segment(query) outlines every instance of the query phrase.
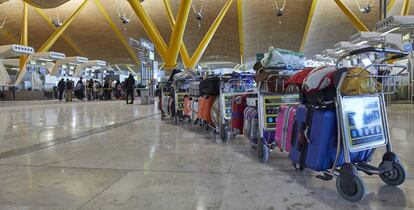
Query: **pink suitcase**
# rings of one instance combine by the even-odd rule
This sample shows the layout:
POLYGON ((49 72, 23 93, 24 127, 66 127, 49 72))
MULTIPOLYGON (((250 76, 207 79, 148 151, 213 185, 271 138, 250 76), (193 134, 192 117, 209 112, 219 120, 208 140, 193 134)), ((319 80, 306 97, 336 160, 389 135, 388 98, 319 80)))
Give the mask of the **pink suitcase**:
POLYGON ((297 106, 292 106, 280 105, 277 120, 275 139, 276 141, 277 147, 282 151, 290 153, 291 149, 291 145, 292 133, 294 125, 296 110, 297 106))

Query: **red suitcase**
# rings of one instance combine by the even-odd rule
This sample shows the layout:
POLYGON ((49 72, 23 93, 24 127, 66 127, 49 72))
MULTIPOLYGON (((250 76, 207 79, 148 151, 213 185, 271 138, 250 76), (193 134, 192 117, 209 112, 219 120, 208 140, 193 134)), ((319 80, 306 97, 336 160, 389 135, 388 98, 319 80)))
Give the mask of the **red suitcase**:
POLYGON ((234 98, 232 102, 232 107, 231 124, 232 132, 233 130, 234 134, 243 134, 244 118, 244 112, 247 106, 246 97, 246 95, 241 95, 234 97, 234 98))

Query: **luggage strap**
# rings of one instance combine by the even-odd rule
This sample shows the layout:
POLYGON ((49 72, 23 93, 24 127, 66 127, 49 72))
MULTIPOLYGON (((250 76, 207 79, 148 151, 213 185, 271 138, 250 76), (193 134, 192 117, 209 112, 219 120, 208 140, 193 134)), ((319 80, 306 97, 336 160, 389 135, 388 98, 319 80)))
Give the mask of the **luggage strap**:
POLYGON ((313 114, 314 110, 312 106, 308 106, 305 123, 303 127, 302 126, 303 132, 303 133, 300 140, 301 146, 300 144, 301 151, 299 163, 299 170, 302 171, 305 169, 305 163, 307 154, 308 146, 310 142, 310 134, 312 123, 313 114))

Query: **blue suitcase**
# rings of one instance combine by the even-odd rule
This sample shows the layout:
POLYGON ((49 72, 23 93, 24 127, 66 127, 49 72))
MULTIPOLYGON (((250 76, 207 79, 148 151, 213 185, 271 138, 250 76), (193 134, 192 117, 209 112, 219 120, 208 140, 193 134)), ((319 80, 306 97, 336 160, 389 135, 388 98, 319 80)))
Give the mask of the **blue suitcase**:
MULTIPOLYGON (((293 162, 297 164, 301 167, 300 169, 308 168, 317 171, 325 171, 332 168, 335 159, 337 147, 337 121, 335 109, 308 109, 306 106, 300 105, 297 110, 294 130, 296 131, 292 137, 292 148, 290 156, 293 162), (309 143, 305 136, 304 132, 308 131, 309 143), (306 131, 306 125, 310 123, 310 129, 306 131)), ((363 162, 369 160, 374 150, 368 150, 350 154, 351 163, 363 162)), ((344 162, 343 150, 342 149, 337 166, 340 167, 344 162)))

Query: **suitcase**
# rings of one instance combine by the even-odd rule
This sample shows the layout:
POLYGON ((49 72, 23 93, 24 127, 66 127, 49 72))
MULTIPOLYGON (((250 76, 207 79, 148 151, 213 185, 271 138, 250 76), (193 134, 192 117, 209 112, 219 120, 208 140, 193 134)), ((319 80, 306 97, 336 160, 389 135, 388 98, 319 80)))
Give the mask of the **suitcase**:
POLYGON ((164 114, 169 115, 170 113, 169 107, 170 103, 170 97, 168 96, 163 96, 162 99, 162 112, 163 110, 164 114))
POLYGON ((199 97, 199 107, 198 112, 199 118, 205 121, 210 124, 213 124, 211 116, 211 109, 216 97, 214 96, 203 96, 199 97))
POLYGON ((215 124, 216 128, 218 128, 220 127, 222 123, 221 122, 221 113, 220 98, 218 97, 216 97, 210 111, 211 117, 214 126, 215 124))
POLYGON ((220 77, 216 76, 211 76, 213 77, 208 77, 200 82, 199 89, 200 94, 205 95, 211 95, 215 96, 220 94, 220 77))
POLYGON ((244 112, 244 119, 243 132, 244 136, 251 140, 252 142, 257 143, 258 135, 259 135, 258 128, 259 130, 258 119, 258 113, 255 107, 247 107, 244 112))
POLYGON ((198 113, 197 115, 199 105, 198 98, 193 98, 191 101, 191 109, 190 120, 194 122, 198 119, 198 113))
POLYGON ((294 129, 294 125, 296 112, 296 106, 294 106, 280 105, 277 120, 276 130, 275 134, 275 138, 277 146, 281 151, 290 153, 291 149, 292 133, 294 129))
POLYGON ((199 88, 200 84, 200 81, 191 81, 189 84, 189 92, 191 96, 196 96, 196 97, 200 96, 200 92, 199 88))
POLYGON ((246 95, 240 95, 242 96, 237 96, 233 98, 232 105, 231 125, 232 130, 237 134, 243 134, 244 113, 244 109, 245 110, 247 106, 246 95))
MULTIPOLYGON (((295 128, 296 132, 294 134, 290 156, 293 162, 299 165, 299 169, 309 168, 316 171, 325 171, 332 168, 335 158, 337 146, 337 127, 336 113, 334 109, 319 109, 309 108, 303 105, 297 107, 296 113, 295 128), (309 140, 306 139, 306 135, 309 137, 309 140), (305 136, 306 130, 308 132, 305 136)), ((349 154, 352 164, 369 160, 374 150, 368 150, 349 154)), ((337 167, 343 166, 344 161, 343 152, 341 152, 337 167)))
POLYGON ((184 104, 183 115, 189 117, 190 117, 191 113, 191 99, 189 97, 185 97, 184 100, 184 104))

